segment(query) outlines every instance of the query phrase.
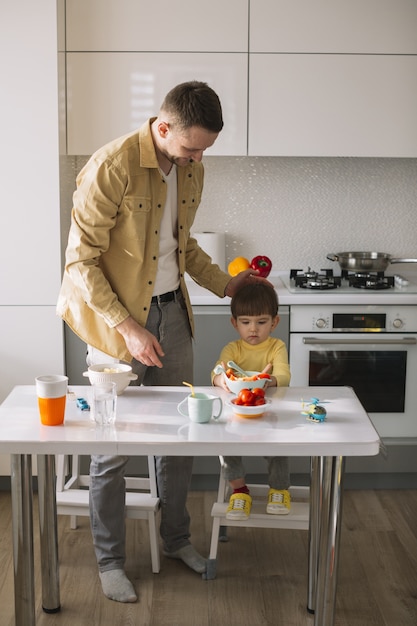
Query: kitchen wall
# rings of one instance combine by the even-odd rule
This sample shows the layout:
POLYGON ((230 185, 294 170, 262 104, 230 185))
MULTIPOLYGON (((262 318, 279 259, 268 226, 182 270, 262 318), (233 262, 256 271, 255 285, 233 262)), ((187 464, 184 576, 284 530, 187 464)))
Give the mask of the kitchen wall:
MULTIPOLYGON (((417 159, 336 158, 220 157, 204 157, 206 173, 204 195, 194 226, 195 231, 224 231, 226 235, 226 262, 239 255, 250 258, 259 252, 270 256, 276 269, 305 268, 309 265, 315 269, 339 266, 326 260, 326 254, 348 250, 376 250, 400 257, 417 258, 417 159)), ((62 219, 63 244, 64 248, 70 220, 71 199, 75 184, 75 176, 87 160, 85 156, 75 157, 62 157, 61 169, 62 219)), ((394 265, 390 270, 400 272, 402 266, 394 265)))

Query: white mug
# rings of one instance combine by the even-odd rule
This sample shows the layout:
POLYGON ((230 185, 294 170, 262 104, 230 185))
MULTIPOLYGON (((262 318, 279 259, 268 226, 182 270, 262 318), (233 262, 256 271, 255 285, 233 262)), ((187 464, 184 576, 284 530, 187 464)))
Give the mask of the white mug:
POLYGON ((187 417, 192 421, 198 423, 206 423, 210 421, 211 417, 218 419, 222 412, 223 405, 222 400, 218 396, 201 393, 194 393, 196 394, 187 396, 183 401, 178 404, 177 408, 180 414, 187 417), (214 404, 217 400, 219 404, 219 409, 217 414, 213 415, 214 409, 214 404))

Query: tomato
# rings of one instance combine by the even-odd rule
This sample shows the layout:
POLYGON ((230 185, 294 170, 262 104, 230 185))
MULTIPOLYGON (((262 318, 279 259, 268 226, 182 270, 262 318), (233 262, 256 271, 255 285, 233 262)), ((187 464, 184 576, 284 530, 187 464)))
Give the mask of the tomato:
POLYGON ((257 397, 254 403, 255 406, 265 405, 265 401, 264 397, 257 397))
POLYGON ((251 390, 249 389, 241 389, 237 397, 242 403, 246 405, 248 402, 249 406, 253 402, 255 397, 251 390))
POLYGON ((232 400, 232 403, 236 405, 241 406, 244 404, 238 397, 237 397, 232 400))
POLYGON ((259 398, 263 398, 262 399, 265 397, 265 392, 263 388, 255 388, 251 390, 253 394, 254 395, 259 398))
POLYGON ((271 376, 269 374, 265 373, 261 373, 257 375, 257 379, 271 379, 271 376))
POLYGON ((228 272, 231 276, 235 276, 241 272, 249 268, 250 266, 249 260, 243 257, 237 257, 231 261, 228 266, 228 272))

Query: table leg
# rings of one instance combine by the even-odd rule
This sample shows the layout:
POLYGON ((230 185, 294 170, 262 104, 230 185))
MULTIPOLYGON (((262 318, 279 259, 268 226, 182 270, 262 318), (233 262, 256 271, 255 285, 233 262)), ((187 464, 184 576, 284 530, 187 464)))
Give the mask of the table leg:
POLYGON ((316 588, 317 586, 318 566, 319 536, 321 515, 322 513, 322 484, 323 466, 322 457, 312 457, 310 461, 310 500, 309 523, 308 550, 308 587, 307 608, 308 612, 315 613, 316 588))
POLYGON ((33 537, 33 503, 32 480, 32 460, 30 455, 24 455, 12 454, 11 459, 11 486, 14 574, 15 612, 15 626, 35 626, 34 564, 33 537))
POLYGON ((321 482, 322 494, 322 508, 320 518, 320 525, 318 549, 318 561, 314 626, 333 626, 336 598, 337 577, 341 528, 344 467, 344 457, 322 457, 322 478, 321 482))
POLYGON ((38 469, 38 490, 41 558, 42 592, 42 608, 47 613, 57 613, 60 609, 59 567, 58 550, 57 523, 55 478, 55 455, 38 455, 37 459, 38 469))

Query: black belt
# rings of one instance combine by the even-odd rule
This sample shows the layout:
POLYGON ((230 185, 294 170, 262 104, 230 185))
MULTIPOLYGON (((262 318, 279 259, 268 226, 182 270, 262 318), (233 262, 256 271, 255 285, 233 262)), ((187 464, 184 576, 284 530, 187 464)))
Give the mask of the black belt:
POLYGON ((151 300, 151 304, 157 304, 164 303, 172 301, 175 301, 177 297, 181 292, 180 288, 179 288, 175 291, 167 292, 163 294, 157 296, 153 296, 151 300))

